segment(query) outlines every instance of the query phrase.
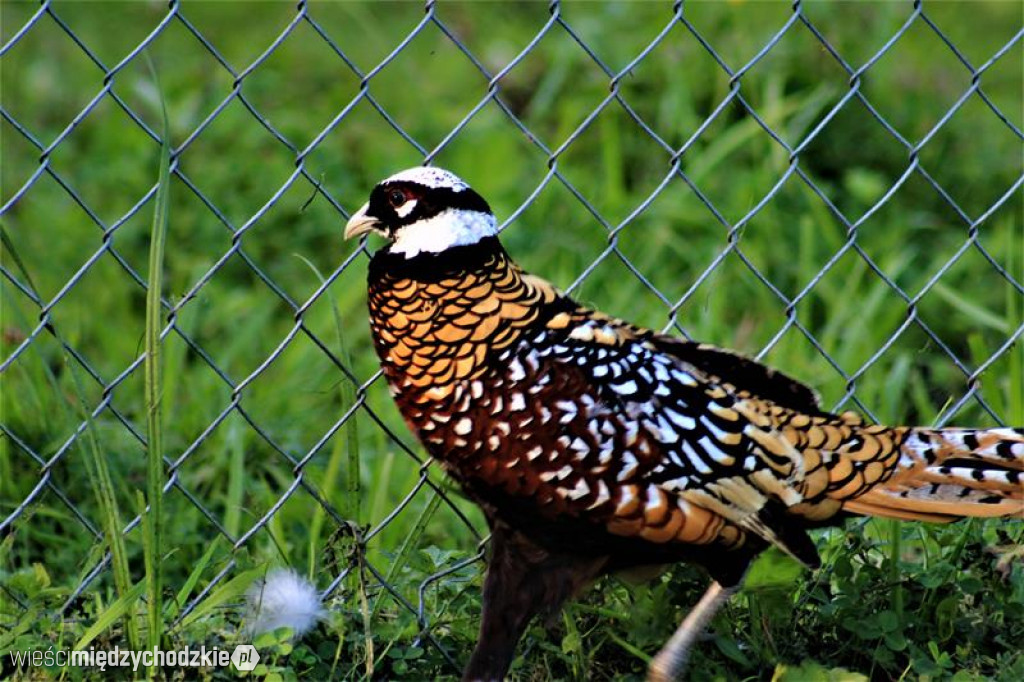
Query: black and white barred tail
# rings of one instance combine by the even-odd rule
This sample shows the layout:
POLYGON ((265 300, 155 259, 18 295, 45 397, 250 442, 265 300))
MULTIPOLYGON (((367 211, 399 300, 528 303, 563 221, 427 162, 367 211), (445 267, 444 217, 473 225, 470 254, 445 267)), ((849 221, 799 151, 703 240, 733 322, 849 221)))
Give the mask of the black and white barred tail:
POLYGON ((965 517, 1015 517, 1024 519, 1024 429, 1002 428, 984 430, 956 428, 936 429, 917 428, 910 430, 901 446, 900 471, 886 483, 843 505, 845 510, 872 516, 942 522, 965 517))

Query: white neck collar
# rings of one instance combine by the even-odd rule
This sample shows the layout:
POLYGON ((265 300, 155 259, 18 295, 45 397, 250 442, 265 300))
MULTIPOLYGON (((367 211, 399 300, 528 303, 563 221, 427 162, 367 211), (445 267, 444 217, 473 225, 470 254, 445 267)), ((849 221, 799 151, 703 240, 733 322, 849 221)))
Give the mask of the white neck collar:
POLYGON ((460 209, 449 209, 435 216, 420 220, 397 231, 394 241, 388 248, 389 252, 411 258, 422 252, 439 253, 451 247, 474 244, 486 237, 497 235, 497 225, 495 217, 489 213, 460 209))

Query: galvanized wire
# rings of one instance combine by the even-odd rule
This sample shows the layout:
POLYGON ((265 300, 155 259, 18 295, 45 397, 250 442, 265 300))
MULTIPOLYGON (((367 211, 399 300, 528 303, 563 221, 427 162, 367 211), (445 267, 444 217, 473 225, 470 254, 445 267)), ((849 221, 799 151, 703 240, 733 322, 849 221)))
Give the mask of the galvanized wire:
MULTIPOLYGON (((917 327, 963 375, 967 389, 948 407, 940 423, 972 400, 999 422, 1000 416, 977 390, 977 379, 1024 336, 1024 324, 1011 331, 989 358, 976 365, 958 356, 917 312, 917 304, 967 252, 979 253, 1010 292, 1024 296, 1024 286, 981 244, 978 228, 1022 189, 1024 173, 984 212, 971 216, 920 162, 919 151, 973 97, 1020 142, 1024 134, 984 91, 985 73, 1024 39, 1023 28, 980 65, 974 65, 929 16, 924 2, 915 2, 905 22, 860 66, 846 62, 808 15, 801 0, 793 2, 788 20, 744 64, 732 65, 691 19, 701 8, 678 0, 672 5, 661 31, 620 70, 604 62, 576 29, 574 13, 555 0, 530 43, 493 73, 439 14, 435 1, 427 1, 423 17, 374 68, 362 72, 301 0, 290 23, 245 68, 236 70, 189 18, 189 6, 174 0, 148 35, 117 63, 109 66, 61 17, 61 8, 48 0, 0 47, 0 58, 41 26, 59 29, 98 70, 98 90, 49 144, 35 135, 35 121, 15 119, 7 102, 0 101, 0 114, 12 132, 37 151, 39 164, 19 188, 4 188, 0 219, 31 195, 43 177, 52 179, 92 222, 100 244, 54 295, 46 299, 8 263, 0 264, 3 283, 38 309, 38 320, 0 365, 5 372, 45 335, 53 338, 90 383, 100 390, 101 398, 65 440, 50 452, 38 452, 5 423, 0 428, 9 449, 37 471, 38 480, 24 498, 3 504, 0 534, 12 533, 36 505, 61 504, 89 536, 100 539, 102 533, 51 475, 79 444, 92 419, 112 417, 144 448, 146 437, 113 399, 126 380, 138 373, 146 357, 141 352, 109 381, 75 348, 51 314, 99 261, 111 261, 142 292, 148 281, 114 245, 113 237, 128 221, 149 207, 158 187, 154 184, 129 210, 112 222, 103 219, 52 162, 54 154, 103 102, 111 102, 157 146, 162 138, 113 87, 119 74, 173 25, 195 38, 194 49, 206 52, 231 79, 232 86, 210 113, 171 150, 171 173, 203 206, 231 243, 179 299, 163 299, 166 323, 160 338, 179 338, 230 391, 230 400, 182 451, 165 453, 166 490, 179 490, 209 523, 210 539, 221 534, 234 549, 242 548, 300 490, 308 493, 307 504, 320 506, 339 528, 349 520, 307 480, 304 469, 355 414, 382 430, 391 444, 422 465, 419 478, 397 506, 374 527, 358 533, 362 549, 428 488, 482 541, 483 529, 475 528, 429 474, 428 463, 407 435, 393 432, 366 396, 382 375, 359 376, 307 323, 304 316, 344 271, 360 267, 367 253, 362 247, 338 265, 306 300, 294 300, 246 250, 242 239, 301 179, 344 220, 362 197, 336 197, 323 187, 308 159, 362 102, 381 116, 379 124, 397 134, 428 163, 459 137, 482 110, 492 103, 514 129, 546 159, 546 169, 518 208, 502 224, 502 229, 513 223, 548 186, 560 184, 607 233, 607 245, 568 288, 572 292, 609 258, 617 259, 667 310, 666 325, 685 334, 677 315, 727 258, 735 256, 784 307, 786 320, 760 352, 768 353, 791 329, 803 336, 846 383, 845 398, 873 417, 856 392, 858 381, 909 328, 917 327), (303 148, 278 129, 243 90, 243 85, 301 25, 308 25, 360 84, 357 92, 303 148), (375 80, 423 32, 437 30, 487 81, 476 102, 433 148, 410 135, 372 92, 375 80), (179 163, 198 137, 233 103, 241 104, 251 117, 294 160, 294 170, 260 208, 238 224, 218 204, 224 198, 205 194, 179 163), (232 377, 179 321, 181 313, 237 257, 266 288, 266 295, 292 312, 295 324, 257 366, 243 377, 232 377), (306 450, 294 450, 245 408, 242 393, 298 339, 309 340, 337 370, 339 377, 358 385, 355 404, 306 450), (231 416, 238 416, 293 475, 291 482, 253 524, 236 536, 228 531, 209 507, 178 475, 215 430, 231 416), (855 254, 906 306, 904 321, 878 350, 851 373, 838 365, 797 312, 797 307, 847 253, 855 254), (966 239, 918 292, 905 291, 863 248, 857 230, 915 175, 931 186, 965 226, 966 239), (675 181, 682 181, 727 234, 727 244, 680 297, 662 292, 619 246, 620 233, 675 181), (864 77, 912 27, 929 29, 970 75, 970 84, 924 136, 916 141, 905 139, 864 92, 864 77), (548 147, 515 112, 503 96, 503 80, 543 39, 557 33, 579 47, 607 80, 608 93, 557 147, 548 147), (846 230, 846 242, 794 296, 785 295, 744 253, 742 231, 792 178, 804 184, 846 230), (858 219, 845 215, 801 165, 801 156, 837 114, 855 103, 860 106, 906 153, 906 168, 876 203, 858 219), (681 146, 672 146, 630 103, 623 81, 662 47, 673 30, 682 30, 696 40, 728 81, 728 91, 681 146), (682 159, 729 107, 739 107, 788 158, 788 166, 773 185, 740 219, 730 222, 684 170, 682 159), (848 77, 847 89, 806 135, 791 143, 771 127, 743 91, 744 76, 798 30, 807 33, 848 77), (649 163, 660 170, 662 181, 619 222, 608 221, 560 169, 561 158, 604 111, 620 109, 634 125, 630 134, 648 139, 662 152, 649 163)), ((454 667, 458 663, 434 636, 424 594, 429 586, 481 558, 482 548, 473 556, 453 563, 423 581, 415 605, 385 580, 385 571, 364 562, 365 570, 420 624, 420 641, 431 642, 454 667)), ((109 554, 88 568, 60 611, 68 611, 109 567, 109 554)), ((215 588, 234 574, 232 560, 180 611, 179 622, 215 588)), ((351 564, 332 576, 323 596, 333 595, 353 568, 351 564)), ((127 523, 126 534, 142 521, 138 515, 127 523)), ((24 606, 22 597, 4 588, 11 600, 24 606)))

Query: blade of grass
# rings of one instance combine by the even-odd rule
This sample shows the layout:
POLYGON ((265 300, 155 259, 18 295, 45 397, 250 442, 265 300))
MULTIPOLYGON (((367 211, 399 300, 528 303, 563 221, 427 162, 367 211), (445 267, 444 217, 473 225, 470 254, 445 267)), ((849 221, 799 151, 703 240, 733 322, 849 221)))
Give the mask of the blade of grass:
POLYGON ((361 547, 357 545, 358 570, 354 572, 358 575, 358 589, 360 608, 363 617, 364 637, 365 648, 364 652, 365 670, 367 679, 372 679, 375 666, 375 656, 371 617, 368 599, 368 591, 365 576, 365 558, 361 547))
MULTIPOLYGON (((87 647, 94 639, 112 626, 117 620, 124 618, 126 623, 132 621, 133 604, 142 596, 146 586, 145 582, 139 582, 108 606, 97 618, 93 625, 88 628, 74 645, 74 650, 81 650, 87 647)), ((133 648, 138 649, 133 644, 133 648)))
MULTIPOLYGON (((364 553, 364 544, 358 528, 352 524, 348 524, 349 535, 347 539, 341 541, 349 543, 345 549, 350 566, 354 564, 354 592, 359 598, 359 609, 362 617, 364 650, 362 663, 365 672, 359 679, 372 680, 376 658, 368 595, 368 587, 366 579, 366 557, 364 553)), ((354 679, 361 662, 354 659, 350 668, 342 679, 354 679)))
POLYGON ((901 553, 902 525, 898 519, 889 519, 888 524, 889 539, 890 545, 889 568, 890 580, 893 586, 890 601, 893 610, 902 620, 904 605, 904 592, 901 579, 900 562, 901 553))
MULTIPOLYGON (((1024 424, 1024 340, 1018 340, 1014 348, 1009 349, 1009 381, 1006 414, 1011 423, 1017 425, 1024 424)), ((1008 250, 1007 271, 1014 274, 1018 281, 1024 280, 1024 226, 1018 224, 1018 230, 1007 229, 1008 240, 1008 250)), ((1018 328, 1024 321, 1024 307, 1021 296, 1011 287, 1006 287, 1006 317, 1012 328, 1018 328)))
POLYGON ((244 446, 245 434, 244 430, 236 420, 231 420, 228 425, 225 441, 229 454, 227 488, 225 506, 224 526, 232 538, 237 538, 240 533, 241 517, 244 501, 244 487, 247 476, 245 468, 245 453, 244 446))
MULTIPOLYGON (((698 155, 687 155, 688 162, 686 169, 687 174, 691 181, 699 186, 713 170, 719 167, 729 154, 761 136, 762 132, 758 122, 752 118, 742 120, 718 134, 712 143, 698 155)), ((799 111, 805 126, 812 120, 813 112, 819 112, 827 105, 834 95, 832 86, 822 85, 802 97, 788 97, 778 103, 774 112, 778 119, 782 120, 799 111)))
POLYGON ((1008 319, 1003 318, 985 309, 980 305, 968 299, 954 289, 940 281, 935 284, 933 288, 936 294, 946 301, 956 310, 962 313, 980 327, 988 327, 1007 335, 1012 332, 1011 326, 1008 319))
MULTIPOLYGON (((147 425, 147 500, 150 512, 144 519, 144 557, 148 598, 148 644, 151 649, 159 648, 161 642, 163 622, 162 593, 163 515, 163 491, 164 479, 162 414, 161 401, 163 386, 161 347, 162 301, 165 243, 169 217, 170 177, 170 130, 165 100, 162 94, 157 70, 147 55, 147 62, 160 99, 163 126, 153 220, 150 235, 145 330, 145 360, 144 367, 147 425)), ((150 679, 156 675, 155 665, 147 669, 150 679)))
MULTIPOLYGON (((152 636, 153 630, 152 615, 155 610, 161 618, 160 623, 162 627, 162 602, 154 602, 149 592, 150 581, 149 577, 151 568, 148 559, 152 556, 155 548, 151 545, 154 539, 154 531, 153 527, 154 519, 153 515, 147 513, 146 496, 141 490, 135 490, 135 500, 136 512, 141 520, 141 536, 147 579, 143 582, 147 588, 147 598, 148 602, 147 619, 149 626, 147 633, 148 648, 159 646, 159 639, 154 643, 152 636)), ((151 678, 155 676, 155 665, 150 674, 151 678)))
POLYGON ((223 541, 223 536, 217 535, 197 563, 179 590, 174 601, 166 605, 165 619, 171 621, 176 617, 182 606, 188 598, 215 552, 223 541))
MULTIPOLYGON (((979 388, 981 394, 997 414, 1007 414, 1006 395, 1003 391, 1003 387, 996 382, 982 381, 979 388)), ((989 359, 992 352, 983 335, 973 331, 967 337, 967 343, 970 353, 969 357, 973 366, 977 366, 989 359)))
MULTIPOLYGON (((410 531, 404 540, 392 562, 389 566, 385 578, 385 583, 394 584, 396 578, 408 560, 408 556, 417 541, 423 533, 430 519, 438 507, 441 500, 440 496, 436 490, 431 489, 428 499, 410 531)), ((375 601, 371 617, 371 621, 376 619, 385 598, 390 594, 386 590, 382 590, 375 601)))
POLYGON ((240 573, 215 589, 191 612, 180 622, 174 631, 183 632, 188 630, 191 625, 209 616, 218 608, 230 601, 240 599, 255 580, 264 576, 267 572, 265 567, 257 567, 240 573))
MULTIPOLYGON (((395 460, 395 452, 385 441, 385 437, 381 434, 377 440, 382 444, 377 452, 384 452, 382 456, 378 454, 375 476, 378 481, 392 481, 392 471, 395 460)), ((369 519, 372 524, 387 515, 388 502, 388 486, 381 485, 376 487, 371 503, 369 519)), ((399 485, 394 485, 395 489, 400 489, 399 485)))
POLYGON ((96 496, 101 513, 105 541, 111 554, 113 578, 119 599, 125 604, 119 614, 124 614, 124 625, 131 647, 138 650, 141 644, 133 613, 129 608, 136 600, 127 598, 134 590, 132 583, 122 530, 124 526, 107 462, 101 450, 93 418, 86 405, 84 390, 72 359, 66 355, 65 362, 73 381, 79 408, 86 423, 85 436, 85 460, 90 486, 96 496))
POLYGON ((574 679, 583 679, 583 672, 586 666, 585 655, 582 645, 583 640, 576 625, 576 620, 570 610, 563 610, 562 618, 566 633, 562 641, 562 653, 568 655, 574 679))
POLYGON ((645 665, 649 664, 651 660, 651 656, 642 650, 618 635, 613 629, 609 628, 605 633, 610 640, 645 665))

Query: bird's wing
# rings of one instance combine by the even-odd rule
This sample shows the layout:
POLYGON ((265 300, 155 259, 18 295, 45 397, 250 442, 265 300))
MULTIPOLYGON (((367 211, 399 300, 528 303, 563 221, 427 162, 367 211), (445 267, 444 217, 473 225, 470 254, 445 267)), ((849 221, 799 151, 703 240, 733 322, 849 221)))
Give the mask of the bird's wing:
POLYGON ((821 414, 820 399, 815 390, 785 374, 738 353, 708 344, 689 341, 664 335, 658 334, 651 337, 658 349, 668 353, 697 368, 719 383, 729 385, 737 391, 771 401, 776 404, 811 414, 821 414))
MULTIPOLYGON (((551 315, 542 331, 519 349, 531 367, 549 375, 579 373, 583 382, 566 382, 564 406, 577 412, 594 441, 578 443, 581 453, 594 447, 611 451, 606 479, 618 485, 638 485, 640 491, 659 490, 640 505, 662 506, 661 493, 713 514, 776 545, 808 564, 817 563, 815 548, 794 513, 819 522, 839 512, 842 503, 825 495, 831 481, 829 466, 833 460, 824 451, 839 444, 859 422, 854 417, 823 414, 811 390, 752 361, 720 350, 671 339, 582 308, 551 315)), ((574 438, 577 416, 563 413, 550 415, 570 427, 566 439, 574 438)), ((644 525, 643 515, 621 514, 623 527, 644 525)))

